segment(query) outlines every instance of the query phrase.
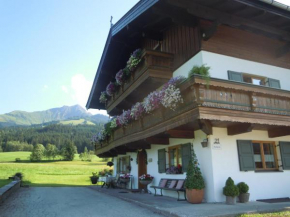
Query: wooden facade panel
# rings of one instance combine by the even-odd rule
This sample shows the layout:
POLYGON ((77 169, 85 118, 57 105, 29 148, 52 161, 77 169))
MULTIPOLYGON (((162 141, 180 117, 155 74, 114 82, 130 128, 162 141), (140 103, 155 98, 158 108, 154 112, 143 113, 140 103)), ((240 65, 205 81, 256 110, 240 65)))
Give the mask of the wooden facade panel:
MULTIPOLYGON (((281 42, 277 40, 269 38, 264 36, 241 30, 221 25, 218 28, 217 32, 207 41, 202 41, 201 48, 203 50, 216 53, 234 57, 262 63, 290 69, 290 51, 281 57, 277 57, 276 54, 283 46, 286 46, 285 42, 281 42)), ((202 22, 202 27, 205 28, 209 23, 202 22)))
MULTIPOLYGON (((197 27, 195 28, 183 26, 173 26, 164 32, 164 38, 162 42, 161 51, 174 54, 174 58, 173 69, 177 68, 183 64, 192 57, 198 52, 200 51, 200 43, 199 28, 197 27)), ((153 49, 159 42, 154 40, 148 39, 144 40, 144 48, 149 49, 153 49)))

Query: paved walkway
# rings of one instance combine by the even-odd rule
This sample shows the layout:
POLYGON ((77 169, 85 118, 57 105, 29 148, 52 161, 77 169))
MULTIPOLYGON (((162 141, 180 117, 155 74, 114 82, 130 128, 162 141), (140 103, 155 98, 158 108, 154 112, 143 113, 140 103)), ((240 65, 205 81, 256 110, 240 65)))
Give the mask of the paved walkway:
POLYGON ((286 210, 290 211, 290 202, 282 203, 277 203, 273 204, 258 202, 250 202, 246 204, 238 203, 235 205, 227 205, 224 203, 213 203, 195 204, 191 204, 186 201, 178 201, 172 198, 163 196, 164 197, 155 197, 151 194, 138 193, 119 193, 120 191, 124 192, 124 190, 116 189, 111 189, 101 188, 98 186, 92 186, 91 189, 111 196, 116 197, 148 209, 155 212, 162 214, 168 217, 170 216, 175 217, 187 217, 222 216, 236 216, 240 214, 247 213, 268 212, 286 210))
POLYGON ((150 216, 154 217, 161 216, 149 210, 123 200, 103 194, 86 187, 33 187, 29 188, 21 188, 10 196, 4 203, 0 205, 0 216, 3 217, 107 217, 105 216, 111 217, 115 216, 122 217, 146 217, 150 216))

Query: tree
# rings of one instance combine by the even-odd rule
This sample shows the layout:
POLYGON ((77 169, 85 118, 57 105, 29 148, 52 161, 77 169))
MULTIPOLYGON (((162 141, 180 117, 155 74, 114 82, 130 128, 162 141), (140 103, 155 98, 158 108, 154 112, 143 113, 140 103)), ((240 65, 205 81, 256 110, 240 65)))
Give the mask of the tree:
POLYGON ((49 144, 46 146, 45 156, 49 159, 53 158, 53 161, 55 157, 56 157, 58 153, 58 151, 55 145, 49 144))
POLYGON ((45 149, 43 145, 41 144, 37 144, 33 149, 32 154, 30 156, 30 160, 33 161, 41 161, 44 155, 45 149))
POLYGON ((65 140, 65 144, 62 150, 62 155, 64 160, 69 161, 73 161, 74 157, 74 155, 76 152, 76 148, 73 144, 72 142, 67 140, 66 142, 65 140))
POLYGON ((3 152, 2 145, 0 143, 0 152, 3 152))

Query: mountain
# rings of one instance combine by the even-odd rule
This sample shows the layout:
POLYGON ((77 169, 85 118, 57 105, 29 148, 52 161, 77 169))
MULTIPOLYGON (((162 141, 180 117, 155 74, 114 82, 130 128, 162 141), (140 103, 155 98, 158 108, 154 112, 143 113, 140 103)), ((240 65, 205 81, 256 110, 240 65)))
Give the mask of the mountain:
POLYGON ((53 108, 48 110, 42 111, 31 112, 19 111, 15 111, 1 115, 0 116, 0 126, 4 127, 9 126, 28 126, 35 125, 52 122, 56 123, 60 121, 69 120, 73 120, 84 119, 84 121, 90 121, 94 123, 107 122, 108 120, 108 116, 100 115, 101 114, 93 115, 88 112, 83 108, 79 105, 72 106, 65 106, 58 108, 53 108))

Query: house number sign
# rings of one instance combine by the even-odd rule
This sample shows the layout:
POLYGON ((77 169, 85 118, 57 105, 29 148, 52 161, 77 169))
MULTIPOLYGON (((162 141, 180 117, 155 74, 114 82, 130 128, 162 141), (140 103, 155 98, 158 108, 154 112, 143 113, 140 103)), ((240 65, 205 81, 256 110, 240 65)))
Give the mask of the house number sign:
POLYGON ((221 150, 222 148, 222 146, 221 146, 219 138, 215 138, 214 141, 212 148, 213 149, 217 150, 221 150))

